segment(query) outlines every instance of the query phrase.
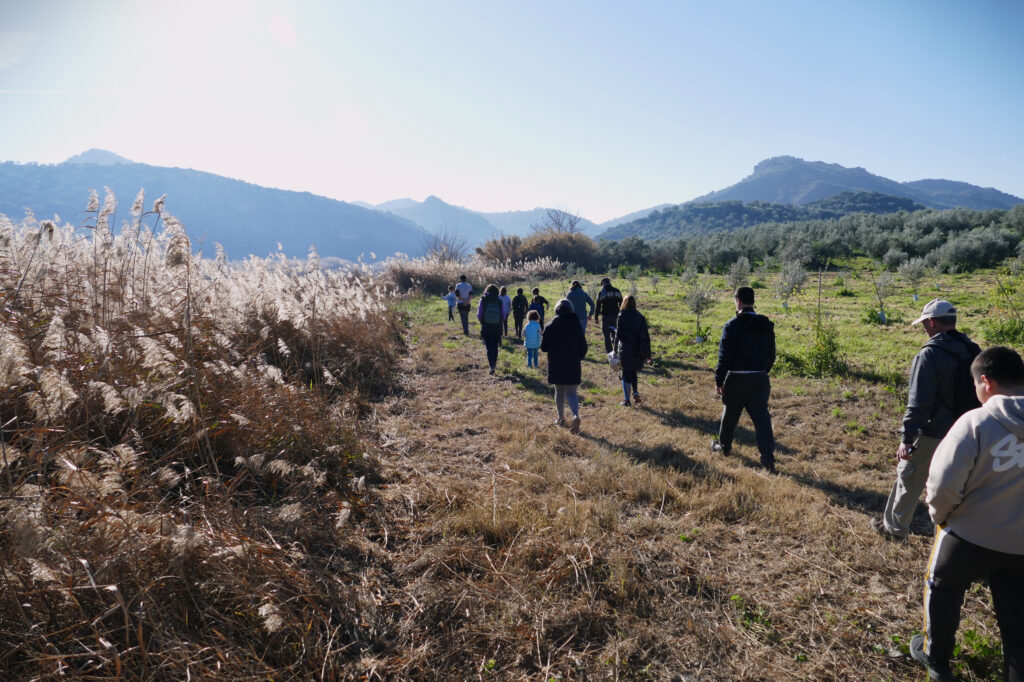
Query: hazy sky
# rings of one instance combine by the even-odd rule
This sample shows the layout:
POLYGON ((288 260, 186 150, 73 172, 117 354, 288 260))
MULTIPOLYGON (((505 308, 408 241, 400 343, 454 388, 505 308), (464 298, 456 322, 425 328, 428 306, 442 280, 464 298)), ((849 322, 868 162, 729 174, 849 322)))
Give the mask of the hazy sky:
POLYGON ((952 0, 820 2, 717 1, 605 2, 598 0, 436 1, 98 0, 0 0, 0 160, 56 163, 93 146, 148 164, 195 168, 263 185, 370 202, 431 195, 483 212, 558 206, 598 222, 661 203, 679 203, 741 180, 761 159, 784 154, 854 166, 901 181, 937 177, 966 181, 1024 195, 1024 3, 952 0))

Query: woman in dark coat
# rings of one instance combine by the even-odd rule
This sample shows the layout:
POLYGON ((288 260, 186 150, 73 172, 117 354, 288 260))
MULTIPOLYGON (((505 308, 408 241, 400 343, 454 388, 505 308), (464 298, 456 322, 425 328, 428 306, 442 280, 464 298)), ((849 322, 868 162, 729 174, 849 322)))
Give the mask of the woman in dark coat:
POLYGON ((547 381, 555 386, 555 401, 558 418, 555 424, 560 425, 564 424, 564 407, 566 400, 573 416, 570 427, 572 433, 578 433, 580 425, 578 387, 581 382, 581 362, 587 351, 588 347, 585 335, 570 301, 563 299, 556 304, 554 318, 542 333, 541 350, 547 354, 547 381))
POLYGON ((616 334, 613 346, 620 360, 622 386, 625 398, 621 405, 641 404, 641 398, 638 392, 638 381, 637 372, 644 362, 651 358, 651 343, 646 319, 636 308, 636 297, 628 294, 623 301, 616 323, 616 334), (632 390, 632 404, 629 398, 632 390))

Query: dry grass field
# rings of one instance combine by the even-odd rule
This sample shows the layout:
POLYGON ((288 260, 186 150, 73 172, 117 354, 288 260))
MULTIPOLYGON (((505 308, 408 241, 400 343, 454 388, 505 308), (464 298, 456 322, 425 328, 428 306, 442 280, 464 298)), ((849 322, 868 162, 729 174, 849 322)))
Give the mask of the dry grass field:
MULTIPOLYGON (((368 567, 366 576, 393 610, 379 627, 380 652, 364 656, 359 665, 370 678, 489 679, 864 680, 923 679, 922 671, 905 654, 910 635, 920 627, 920 601, 932 525, 921 505, 912 538, 905 542, 886 541, 868 529, 868 518, 881 512, 891 482, 904 394, 894 382, 925 338, 920 329, 905 326, 920 307, 904 292, 892 298, 890 314, 904 322, 884 327, 858 321, 868 301, 866 280, 843 283, 856 291, 852 302, 833 297, 835 273, 822 284, 851 372, 840 378, 773 377, 772 411, 778 442, 779 476, 760 471, 750 421, 744 416, 732 457, 709 451, 720 409, 710 372, 715 343, 692 345, 693 318, 675 298, 677 283, 663 282, 658 293, 640 291, 640 306, 652 322, 657 362, 641 375, 642 408, 623 408, 617 379, 604 362, 600 331, 590 325, 591 353, 584 365, 582 428, 578 437, 553 424, 555 406, 543 370, 527 370, 521 345, 504 343, 496 376, 488 377, 482 344, 445 319, 440 302, 408 301, 410 354, 402 377, 404 391, 380 413, 379 485, 371 490, 367 513, 386 562, 368 567)), ((999 669, 998 636, 986 589, 976 589, 965 607, 957 661, 962 679, 990 679, 999 669)), ((785 311, 762 291, 763 309, 776 320, 780 352, 802 353, 816 301, 816 282, 785 311)), ((964 306, 964 326, 976 328, 993 304, 984 302, 987 278, 959 276, 945 280, 943 294, 964 306)), ((706 320, 718 326, 729 316, 729 295, 725 289, 706 320)), ((560 285, 548 283, 541 290, 554 303, 560 285)))

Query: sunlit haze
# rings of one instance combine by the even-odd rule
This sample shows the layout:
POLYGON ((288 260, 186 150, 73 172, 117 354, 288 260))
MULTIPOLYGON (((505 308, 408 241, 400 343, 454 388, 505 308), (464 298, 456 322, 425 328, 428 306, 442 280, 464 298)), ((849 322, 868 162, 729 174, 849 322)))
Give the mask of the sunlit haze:
POLYGON ((863 168, 899 181, 933 178, 961 180, 1024 196, 1024 39, 1024 4, 1017 2, 541 2, 270 2, 261 0, 4 2, 0 6, 0 161, 55 163, 95 146, 147 164, 193 168, 269 186, 373 203, 404 197, 420 200, 431 194, 478 211, 559 207, 598 222, 662 203, 679 203, 739 181, 763 158, 785 154, 863 168))

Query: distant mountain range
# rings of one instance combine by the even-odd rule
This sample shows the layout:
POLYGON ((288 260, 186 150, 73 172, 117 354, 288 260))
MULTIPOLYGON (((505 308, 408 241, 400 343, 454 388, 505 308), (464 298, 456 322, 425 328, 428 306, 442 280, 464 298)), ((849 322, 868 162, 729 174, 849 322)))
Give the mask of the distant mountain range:
POLYGON ((712 202, 728 200, 763 201, 772 203, 801 205, 832 196, 844 191, 859 192, 875 192, 886 195, 909 198, 930 208, 943 209, 961 207, 981 210, 988 209, 1007 209, 1024 202, 1021 198, 993 189, 947 180, 921 180, 902 183, 870 173, 863 168, 850 168, 822 162, 810 162, 791 156, 778 156, 757 163, 752 174, 732 186, 696 198, 692 202, 712 202))
MULTIPOLYGON (((314 243, 322 256, 352 260, 375 253, 379 259, 400 251, 415 255, 422 253, 432 236, 446 232, 464 237, 470 249, 499 234, 523 236, 546 220, 549 209, 485 213, 450 204, 433 195, 423 201, 400 199, 376 205, 360 202, 348 203, 308 193, 271 189, 201 171, 138 164, 109 151, 93 149, 55 165, 0 163, 0 212, 17 221, 29 210, 42 219, 58 215, 66 221, 81 224, 90 189, 112 188, 120 202, 119 219, 127 217, 127 207, 141 187, 147 191, 147 209, 159 195, 168 194, 167 209, 181 220, 197 245, 210 253, 213 241, 221 243, 232 259, 274 252, 279 242, 287 255, 302 257, 314 243)), ((742 227, 759 222, 829 217, 857 211, 876 212, 938 208, 1007 209, 1024 200, 997 190, 949 180, 923 180, 901 183, 855 168, 782 156, 759 162, 751 175, 731 186, 681 205, 663 204, 599 224, 581 218, 577 227, 591 236, 613 239, 635 236, 654 239, 742 227)))
POLYGON ((881 214, 920 210, 928 207, 903 197, 895 197, 874 192, 845 192, 803 205, 781 204, 758 201, 727 200, 712 202, 692 202, 655 211, 643 218, 619 225, 603 232, 601 238, 619 240, 629 237, 638 237, 648 240, 676 239, 682 237, 715 232, 727 232, 764 223, 782 223, 807 220, 836 218, 853 213, 876 213, 881 214))
POLYGON ((979 210, 1008 209, 1024 202, 1021 198, 994 189, 948 180, 923 180, 901 183, 870 173, 862 168, 850 168, 822 162, 809 162, 790 156, 781 156, 764 160, 756 165, 752 174, 732 186, 705 195, 684 204, 664 207, 631 221, 624 221, 598 234, 599 238, 618 240, 634 235, 648 240, 677 238, 682 236, 718 231, 728 231, 766 222, 782 222, 834 217, 858 212, 881 213, 927 208, 944 209, 961 207, 979 210))
MULTIPOLYGON (((540 226, 545 222, 549 209, 537 208, 530 210, 489 213, 475 211, 448 203, 431 194, 422 203, 406 198, 384 202, 375 206, 359 202, 363 206, 392 214, 412 221, 433 234, 449 233, 458 235, 465 238, 469 247, 474 247, 493 237, 503 234, 525 236, 536 226, 540 226)), ((600 226, 588 220, 581 218, 577 226, 580 231, 593 236, 602 231, 605 226, 600 226)))
POLYGON ((353 261, 364 255, 368 261, 372 252, 382 259, 398 251, 419 255, 431 237, 423 228, 404 218, 309 193, 272 189, 196 170, 153 166, 132 162, 105 150, 91 150, 56 165, 0 163, 0 212, 18 222, 29 209, 41 220, 56 216, 73 224, 83 224, 90 189, 98 189, 102 198, 104 186, 112 188, 119 202, 115 226, 128 217, 128 209, 141 187, 146 190, 146 210, 161 194, 167 194, 166 209, 182 221, 193 240, 194 247, 212 255, 214 241, 222 244, 229 257, 237 260, 252 254, 264 256, 275 251, 279 242, 288 256, 303 257, 314 244, 323 258, 334 257, 353 261))

